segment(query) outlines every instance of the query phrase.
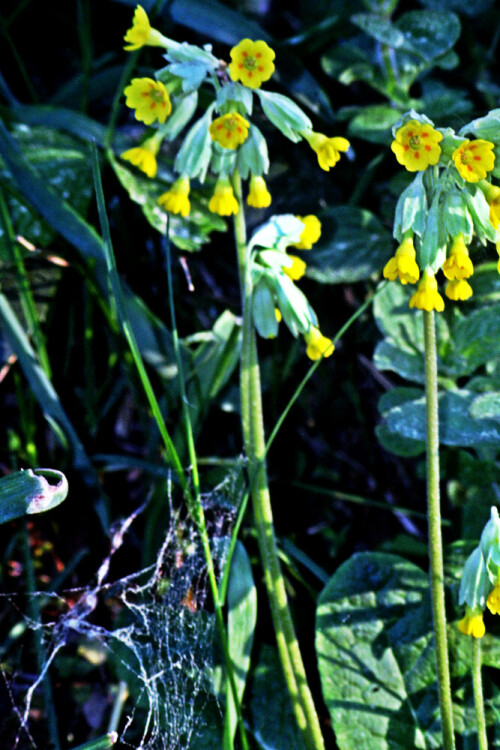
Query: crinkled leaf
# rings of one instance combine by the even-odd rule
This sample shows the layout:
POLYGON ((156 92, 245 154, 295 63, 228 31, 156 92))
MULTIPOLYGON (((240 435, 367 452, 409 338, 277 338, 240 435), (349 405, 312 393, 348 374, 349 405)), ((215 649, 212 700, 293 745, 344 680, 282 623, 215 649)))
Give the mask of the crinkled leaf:
MULTIPOLYGON (((338 745, 341 750, 400 750, 404 748, 433 748, 441 745, 439 709, 428 575, 418 567, 397 556, 383 553, 361 553, 355 555, 338 569, 322 593, 318 603, 316 626, 316 648, 324 698, 330 713, 338 745)), ((463 696, 470 683, 470 640, 458 632, 455 622, 448 629, 453 674, 454 708, 457 733, 468 736, 475 732, 475 722, 471 689, 463 696)), ((498 638, 486 635, 483 644, 484 652, 498 653, 498 638)), ((493 730, 495 726, 495 708, 488 710, 487 721, 493 730)), ((453 598, 456 602, 456 572, 453 598)), ((460 556, 462 566, 465 558, 460 556)))
POLYGON ((424 11, 414 10, 404 14, 395 24, 405 37, 405 48, 424 60, 440 57, 450 50, 459 38, 461 29, 459 18, 453 13, 446 11, 434 11, 428 10, 424 11))
MULTIPOLYGON (((391 129, 401 116, 401 112, 393 107, 384 104, 367 106, 352 119, 348 127, 348 135, 358 137, 373 143, 378 143, 388 145, 391 140, 391 129)), ((366 76, 362 79, 366 81, 366 76)))
POLYGON ((381 15, 368 13, 359 13, 351 16, 351 21, 367 34, 383 44, 387 44, 391 47, 396 48, 402 47, 405 43, 405 36, 388 18, 381 15))
POLYGON ((319 214, 322 225, 322 233, 319 241, 307 255, 307 276, 321 283, 333 284, 357 281, 369 278, 374 274, 380 272, 393 253, 394 249, 393 241, 389 233, 378 219, 369 211, 351 206, 337 206, 319 214))
MULTIPOLYGON (((497 446, 500 440, 500 424, 494 419, 474 419, 470 414, 470 408, 477 395, 464 390, 453 390, 439 394, 439 436, 441 444, 445 445, 466 447, 489 446, 497 446)), ((416 440, 426 440, 426 417, 425 402, 423 398, 415 401, 409 401, 388 411, 385 415, 385 424, 390 432, 416 440)))

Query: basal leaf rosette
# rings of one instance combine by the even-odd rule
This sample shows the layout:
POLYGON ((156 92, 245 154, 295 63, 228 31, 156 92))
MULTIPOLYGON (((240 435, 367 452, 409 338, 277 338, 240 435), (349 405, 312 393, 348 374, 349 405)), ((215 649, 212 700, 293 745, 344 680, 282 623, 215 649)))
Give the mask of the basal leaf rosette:
POLYGON ((249 39, 243 39, 236 46, 231 49, 230 54, 232 61, 229 66, 229 73, 232 80, 236 82, 240 81, 243 85, 255 90, 260 87, 262 83, 270 79, 275 69, 273 61, 275 58, 275 52, 263 41, 253 41, 249 39))
POLYGON ((441 153, 441 148, 439 144, 443 138, 442 133, 432 127, 430 123, 419 121, 415 119, 411 119, 396 130, 394 140, 391 145, 391 149, 394 153, 398 162, 411 172, 422 171, 438 163, 441 153))

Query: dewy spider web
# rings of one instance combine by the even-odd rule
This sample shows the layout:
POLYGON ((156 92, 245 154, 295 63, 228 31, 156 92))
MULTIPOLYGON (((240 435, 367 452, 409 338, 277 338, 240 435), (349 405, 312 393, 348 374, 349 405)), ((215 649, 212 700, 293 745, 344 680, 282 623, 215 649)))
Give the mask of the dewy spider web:
MULTIPOLYGON (((30 715, 33 699, 51 665, 63 648, 81 638, 87 643, 99 643, 106 651, 121 679, 127 683, 131 697, 125 706, 125 724, 120 733, 120 740, 124 745, 143 750, 188 750, 196 733, 196 718, 213 689, 213 653, 215 621, 208 592, 205 561, 198 532, 190 519, 180 520, 179 515, 172 514, 173 521, 154 565, 112 583, 106 582, 112 557, 122 544, 124 535, 144 506, 123 522, 112 535, 110 553, 99 568, 96 586, 82 591, 75 604, 54 622, 41 625, 24 618, 30 628, 43 628, 47 656, 43 669, 25 695, 24 709, 14 704, 13 709, 21 719, 14 750, 39 747, 30 734, 30 715), (110 597, 122 603, 119 627, 109 630, 89 620, 100 601, 110 597)), ((223 500, 221 505, 213 498, 221 497, 217 489, 203 504, 207 514, 213 518, 210 524, 211 548, 216 568, 221 574, 225 563, 229 529, 234 519, 235 507, 223 500)), ((38 592, 37 596, 68 603, 62 595, 38 592)), ((75 597, 73 589, 65 595, 75 597)), ((12 701, 14 691, 9 689, 12 701)))

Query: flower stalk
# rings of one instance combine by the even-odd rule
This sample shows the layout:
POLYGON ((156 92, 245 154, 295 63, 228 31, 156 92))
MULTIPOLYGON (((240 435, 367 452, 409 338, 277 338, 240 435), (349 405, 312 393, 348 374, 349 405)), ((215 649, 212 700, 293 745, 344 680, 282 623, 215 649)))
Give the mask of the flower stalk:
POLYGON ((297 722, 308 750, 322 750, 324 746, 321 730, 306 676, 301 653, 295 633, 277 550, 265 460, 266 446, 263 419, 259 364, 257 354, 256 337, 251 314, 252 285, 246 245, 246 227, 242 200, 241 177, 236 169, 233 175, 233 189, 239 208, 234 220, 235 237, 243 313, 243 322, 240 379, 240 388, 243 438, 248 464, 255 524, 280 660, 297 722))
POLYGON ((481 667, 481 639, 477 638, 472 638, 471 648, 472 678, 475 709, 477 733, 478 733, 478 750, 487 750, 488 748, 486 729, 486 723, 484 707, 481 667))
POLYGON ((451 690, 446 625, 444 586, 443 557, 441 530, 439 471, 439 426, 436 339, 435 331, 434 312, 423 310, 424 328, 426 416, 427 435, 426 445, 427 455, 427 504, 431 594, 440 709, 444 750, 454 750, 455 746, 453 724, 451 690))

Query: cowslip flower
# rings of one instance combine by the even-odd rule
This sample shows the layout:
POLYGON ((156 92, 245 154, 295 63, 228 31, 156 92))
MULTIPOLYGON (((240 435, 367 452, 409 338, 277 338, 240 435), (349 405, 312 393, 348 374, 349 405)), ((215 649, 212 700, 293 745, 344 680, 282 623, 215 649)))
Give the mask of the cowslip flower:
POLYGON ((465 635, 470 635, 476 638, 482 638, 485 634, 485 628, 482 611, 473 610, 466 606, 466 613, 463 619, 458 624, 459 631, 465 635))
POLYGON ((135 118, 149 126, 156 121, 163 123, 171 112, 172 108, 169 95, 163 83, 149 78, 133 78, 129 86, 124 89, 127 106, 135 110, 135 118))
POLYGON ((287 267, 285 266, 283 267, 283 271, 292 281, 296 281, 304 276, 307 265, 302 259, 297 256, 293 255, 287 255, 292 261, 292 265, 287 267))
POLYGON ((303 250, 310 250, 314 244, 318 241, 321 235, 321 222, 315 215, 309 215, 304 217, 300 216, 295 217, 304 224, 304 228, 301 234, 298 242, 290 244, 295 248, 303 250))
POLYGON ((306 353, 309 358, 314 361, 319 359, 322 357, 328 357, 332 355, 335 348, 331 339, 324 336, 317 327, 311 326, 310 330, 303 335, 307 346, 306 349, 306 353))
POLYGON ((190 210, 189 192, 190 190, 190 181, 188 177, 182 176, 175 181, 170 189, 158 198, 158 204, 167 211, 174 214, 179 214, 183 217, 188 217, 190 210))
POLYGON ((217 118, 210 124, 209 129, 211 138, 221 146, 227 149, 235 149, 245 141, 248 134, 249 122, 237 112, 231 112, 217 118))
POLYGON ((417 290, 410 299, 410 308, 415 308, 429 312, 433 310, 440 312, 444 311, 444 301, 437 289, 437 282, 431 269, 427 268, 420 281, 417 290))
POLYGON ((271 195, 268 190, 264 178, 261 176, 256 176, 252 175, 250 179, 249 193, 247 197, 247 204, 252 207, 257 208, 267 208, 271 203, 271 195))
POLYGON ((436 165, 440 158, 441 148, 438 144, 443 138, 441 133, 428 124, 422 124, 415 120, 411 120, 397 130, 394 140, 391 145, 391 149, 396 156, 398 162, 411 172, 423 171, 430 165, 436 165))
POLYGON ((155 136, 150 138, 145 140, 139 147, 135 147, 126 151, 121 154, 121 158, 128 161, 145 173, 148 177, 152 178, 156 176, 157 170, 157 165, 156 156, 159 150, 162 140, 155 136))
POLYGON ((489 141, 481 139, 477 139, 472 141, 466 140, 453 152, 452 157, 459 174, 468 182, 474 183, 486 177, 487 172, 491 171, 494 166, 495 156, 493 152, 494 144, 489 141))
POLYGON ((312 131, 307 131, 302 134, 317 155, 319 166, 326 171, 335 166, 340 159, 340 152, 345 152, 349 149, 350 145, 349 141, 342 137, 327 137, 326 135, 312 131))
POLYGON ((459 280, 466 279, 473 275, 473 265, 463 238, 463 234, 461 233, 453 239, 449 254, 442 267, 443 272, 447 279, 452 280, 459 280))
POLYGON ((418 281, 420 274, 419 268, 416 259, 416 252, 412 237, 407 237, 400 245, 397 249, 395 254, 386 264, 383 270, 383 277, 393 282, 397 277, 404 285, 408 283, 414 284, 418 281))
POLYGON ((222 216, 228 216, 238 213, 239 207, 238 203, 234 195, 233 190, 228 178, 219 178, 216 183, 214 193, 209 203, 209 210, 222 216))
POLYGON ((479 186, 482 190, 489 207, 489 219, 494 229, 499 229, 500 223, 500 188, 485 181, 479 186))
POLYGON ((456 279, 448 282, 445 289, 445 295, 450 299, 456 301, 464 301, 471 297, 473 293, 472 287, 470 285, 465 279, 456 279))
POLYGON ((129 43, 123 48, 128 51, 136 50, 146 45, 151 46, 159 46, 166 47, 166 38, 159 32, 151 27, 146 11, 139 5, 137 5, 134 14, 132 27, 126 33, 123 40, 129 43))
POLYGON ((497 584, 489 594, 487 598, 486 604, 489 610, 493 614, 500 614, 500 584, 497 584))
POLYGON ((230 76, 233 81, 241 81, 242 84, 250 88, 255 89, 260 87, 262 83, 270 79, 275 69, 273 62, 276 53, 263 41, 253 41, 249 39, 244 39, 231 49, 230 54, 232 62, 229 65, 229 72, 230 76))

